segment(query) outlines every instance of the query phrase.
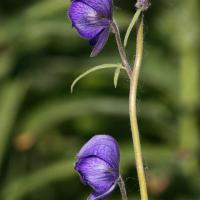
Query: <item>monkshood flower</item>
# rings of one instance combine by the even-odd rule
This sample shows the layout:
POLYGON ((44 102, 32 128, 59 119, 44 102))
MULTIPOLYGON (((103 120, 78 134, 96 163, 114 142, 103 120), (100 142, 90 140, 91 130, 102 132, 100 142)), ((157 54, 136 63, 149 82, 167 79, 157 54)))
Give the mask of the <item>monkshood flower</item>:
POLYGON ((94 191, 89 195, 88 200, 101 200, 106 198, 114 189, 119 179, 119 167, 120 157, 118 144, 114 138, 108 135, 96 135, 87 142, 81 149, 77 156, 77 161, 75 164, 75 169, 79 172, 81 180, 85 184, 90 186, 94 191))
POLYGON ((93 57, 97 55, 102 49, 105 45, 108 39, 110 30, 110 26, 112 21, 112 7, 113 5, 112 0, 72 0, 71 7, 70 5, 69 12, 69 17, 72 23, 72 26, 76 28, 76 29, 80 35, 82 37, 88 40, 93 47, 92 54, 91 52, 91 57, 93 57))

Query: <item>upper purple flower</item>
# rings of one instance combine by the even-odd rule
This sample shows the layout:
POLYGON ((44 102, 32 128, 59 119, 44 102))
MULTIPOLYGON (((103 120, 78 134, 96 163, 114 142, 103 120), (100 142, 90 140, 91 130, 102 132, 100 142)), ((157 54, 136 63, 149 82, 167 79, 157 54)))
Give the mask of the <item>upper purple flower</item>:
POLYGON ((89 185, 93 190, 93 191, 88 198, 88 200, 101 200, 107 197, 114 189, 117 183, 119 176, 119 167, 120 157, 118 144, 114 138, 108 135, 96 135, 85 144, 81 149, 77 156, 77 161, 75 164, 75 169, 79 172, 81 179, 83 183, 89 185))
POLYGON ((69 12, 69 17, 72 23, 72 26, 76 28, 76 29, 82 37, 89 40, 91 45, 94 46, 91 56, 92 57, 96 56, 102 49, 107 41, 109 36, 110 29, 110 25, 112 21, 112 0, 72 0, 71 7, 70 5, 69 12))

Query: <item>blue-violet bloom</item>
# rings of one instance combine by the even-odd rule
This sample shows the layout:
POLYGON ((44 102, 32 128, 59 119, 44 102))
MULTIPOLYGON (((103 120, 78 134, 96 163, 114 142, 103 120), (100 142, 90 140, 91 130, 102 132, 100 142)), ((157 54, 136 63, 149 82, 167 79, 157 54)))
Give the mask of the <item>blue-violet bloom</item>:
POLYGON ((108 39, 110 30, 110 26, 112 22, 112 10, 113 4, 112 0, 72 0, 71 7, 70 5, 69 12, 69 17, 72 23, 72 26, 76 28, 76 29, 80 35, 82 37, 88 40, 93 47, 92 54, 91 52, 91 57, 95 56, 102 50, 106 43, 108 39))
POLYGON ((94 190, 89 196, 87 200, 102 200, 106 198, 114 189, 117 184, 119 177, 119 168, 120 156, 118 144, 114 138, 108 135, 96 135, 87 142, 81 149, 77 156, 77 160, 75 164, 75 168, 79 173, 81 180, 84 184, 88 185, 94 190))

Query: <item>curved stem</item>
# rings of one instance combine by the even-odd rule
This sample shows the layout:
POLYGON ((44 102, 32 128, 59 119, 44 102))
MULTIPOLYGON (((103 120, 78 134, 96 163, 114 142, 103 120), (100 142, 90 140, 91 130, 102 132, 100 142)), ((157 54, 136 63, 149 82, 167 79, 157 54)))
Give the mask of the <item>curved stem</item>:
POLYGON ((132 137, 134 149, 136 165, 139 182, 140 190, 141 200, 148 200, 148 198, 146 182, 145 174, 143 164, 142 154, 141 149, 140 138, 137 120, 136 99, 137 93, 137 89, 139 76, 142 58, 143 52, 143 17, 142 15, 139 21, 137 32, 136 50, 136 54, 134 66, 132 75, 130 88, 129 105, 130 120, 131 124, 132 137))
POLYGON ((122 200, 127 200, 127 197, 125 185, 122 177, 120 176, 119 175, 118 182, 118 186, 119 186, 122 198, 122 200))
POLYGON ((124 66, 129 77, 131 80, 132 72, 132 71, 128 61, 126 53, 122 43, 119 30, 117 24, 115 20, 114 19, 111 25, 112 30, 115 35, 116 40, 118 48, 119 53, 121 58, 122 64, 124 66))

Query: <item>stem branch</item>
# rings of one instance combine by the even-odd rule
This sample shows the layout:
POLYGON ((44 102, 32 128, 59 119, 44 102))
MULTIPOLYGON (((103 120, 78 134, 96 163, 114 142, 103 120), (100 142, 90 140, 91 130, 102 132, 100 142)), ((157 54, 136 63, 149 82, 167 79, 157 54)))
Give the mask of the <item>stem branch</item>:
POLYGON ((122 198, 122 200, 127 200, 127 197, 125 185, 122 177, 120 175, 118 181, 118 186, 119 186, 122 198))
POLYGON ((143 164, 142 154, 141 149, 140 138, 137 120, 136 99, 137 93, 137 89, 139 76, 142 59, 143 53, 143 14, 140 18, 137 30, 136 52, 136 54, 133 71, 131 79, 130 91, 129 102, 129 108, 131 127, 133 144, 134 148, 135 158, 137 171, 139 182, 140 190, 141 200, 148 200, 148 198, 146 182, 145 174, 143 164))
POLYGON ((114 19, 111 25, 112 29, 112 30, 115 35, 116 40, 118 48, 119 53, 121 58, 122 64, 124 66, 129 77, 131 80, 132 75, 132 71, 128 61, 126 53, 122 43, 119 30, 115 20, 114 19))

